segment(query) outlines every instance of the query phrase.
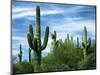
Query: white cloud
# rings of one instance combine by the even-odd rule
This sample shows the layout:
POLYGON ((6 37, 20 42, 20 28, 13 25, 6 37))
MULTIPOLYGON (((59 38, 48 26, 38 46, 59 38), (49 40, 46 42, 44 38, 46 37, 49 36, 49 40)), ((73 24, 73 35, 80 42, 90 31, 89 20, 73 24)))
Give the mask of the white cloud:
POLYGON ((33 11, 29 11, 25 12, 22 12, 14 14, 12 16, 13 19, 24 17, 33 16, 35 15, 35 12, 33 11))
POLYGON ((15 13, 23 12, 35 10, 31 7, 13 7, 13 8, 12 12, 15 13))
MULTIPOLYGON (((86 26, 88 31, 89 32, 90 32, 92 36, 95 36, 95 21, 89 20, 81 20, 83 21, 78 20, 76 21, 75 19, 75 21, 72 19, 73 20, 68 22, 68 20, 66 23, 66 19, 62 21, 64 22, 62 23, 60 23, 60 22, 55 25, 56 26, 51 26, 51 30, 52 28, 51 32, 53 32, 55 29, 57 33, 57 38, 60 39, 60 38, 64 40, 67 36, 67 33, 73 36, 74 34, 74 36, 78 35, 79 37, 81 36, 75 33, 79 31, 82 32, 83 32, 84 26, 86 26)), ((81 38, 80 37, 80 39, 81 39, 81 38)))
MULTIPOLYGON (((76 14, 80 12, 87 11, 86 8, 84 11, 84 6, 80 6, 70 7, 71 8, 66 7, 65 11, 63 8, 60 8, 55 6, 50 9, 48 9, 42 10, 41 8, 41 16, 49 15, 58 14, 66 13, 65 17, 66 16, 69 16, 70 14, 70 16, 74 14, 76 14), (67 9, 68 9, 68 10, 67 11, 67 9), (75 11, 75 12, 74 13, 74 11, 75 11)), ((35 9, 37 8, 33 7, 13 7, 12 12, 12 18, 14 19, 24 17, 36 16, 36 12, 35 9)))
POLYGON ((27 37, 21 37, 15 36, 13 37, 12 38, 13 44, 12 45, 13 49, 18 49, 20 44, 22 45, 22 48, 28 48, 28 46, 27 37), (16 41, 18 42, 15 42, 16 41))
MULTIPOLYGON (((35 8, 29 7, 14 7, 12 10, 12 18, 14 19, 24 17, 32 16, 36 16, 36 13, 35 8)), ((60 11, 56 9, 52 9, 54 10, 41 10, 41 16, 50 15, 63 13, 65 11, 61 10, 60 11)))

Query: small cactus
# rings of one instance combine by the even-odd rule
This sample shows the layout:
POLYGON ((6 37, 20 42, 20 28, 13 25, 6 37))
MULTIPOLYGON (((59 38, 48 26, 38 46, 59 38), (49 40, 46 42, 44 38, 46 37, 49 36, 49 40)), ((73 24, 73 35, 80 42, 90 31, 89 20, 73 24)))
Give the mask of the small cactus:
POLYGON ((77 48, 79 48, 79 37, 77 37, 77 48))
POLYGON ((53 39, 52 43, 53 49, 56 49, 58 46, 58 41, 56 37, 58 37, 56 35, 56 31, 53 31, 55 32, 51 35, 52 37, 52 41, 53 39))
POLYGON ((23 62, 22 61, 22 45, 20 43, 20 52, 18 54, 19 59, 19 63, 23 62))
POLYGON ((71 36, 71 47, 73 47, 73 36, 71 36))
POLYGON ((86 60, 87 55, 87 51, 90 47, 91 46, 91 42, 90 37, 88 40, 87 37, 87 29, 85 25, 84 30, 84 34, 82 44, 83 50, 84 60, 86 60))
POLYGON ((73 45, 73 36, 71 36, 71 40, 69 34, 67 34, 67 39, 65 39, 66 44, 67 48, 71 47, 72 49, 73 45))

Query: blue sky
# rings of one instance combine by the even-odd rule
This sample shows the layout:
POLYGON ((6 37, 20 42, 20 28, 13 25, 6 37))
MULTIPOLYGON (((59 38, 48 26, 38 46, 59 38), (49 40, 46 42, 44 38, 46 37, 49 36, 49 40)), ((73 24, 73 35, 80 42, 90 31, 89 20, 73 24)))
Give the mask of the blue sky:
POLYGON ((80 40, 82 39, 83 31, 84 26, 87 26, 88 32, 88 36, 91 36, 92 39, 95 39, 95 27, 96 7, 94 6, 75 5, 67 4, 54 4, 42 3, 26 2, 19 2, 13 1, 12 4, 12 54, 16 56, 18 54, 19 50, 19 44, 22 44, 23 56, 23 60, 27 60, 28 58, 28 50, 29 46, 28 45, 27 38, 28 28, 29 24, 32 24, 35 32, 35 24, 36 18, 35 20, 36 15, 35 11, 36 7, 36 5, 38 5, 40 6, 41 14, 41 39, 43 42, 46 25, 47 27, 48 25, 50 30, 49 35, 49 40, 46 48, 43 52, 42 50, 42 56, 45 56, 49 51, 50 53, 51 45, 51 40, 52 42, 51 36, 51 32, 52 34, 55 29, 57 33, 57 39, 61 39, 63 40, 67 37, 67 33, 68 33, 74 37, 74 41, 76 40, 77 36, 81 39, 80 40))

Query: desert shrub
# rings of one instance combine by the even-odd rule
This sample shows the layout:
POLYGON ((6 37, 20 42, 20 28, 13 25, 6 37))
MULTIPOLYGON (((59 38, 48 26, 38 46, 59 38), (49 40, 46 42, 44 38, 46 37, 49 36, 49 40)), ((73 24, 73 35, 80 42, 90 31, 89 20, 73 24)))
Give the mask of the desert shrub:
POLYGON ((67 65, 63 64, 41 64, 41 72, 49 72, 62 71, 70 69, 69 68, 67 65))
POLYGON ((20 74, 29 73, 33 73, 34 72, 34 68, 33 64, 26 62, 22 62, 21 64, 17 63, 13 64, 13 74, 20 74))
POLYGON ((88 69, 95 69, 96 67, 96 57, 95 53, 92 53, 88 55, 86 60, 81 60, 79 63, 78 68, 83 70, 88 69))
MULTIPOLYGON (((52 50, 47 56, 43 58, 43 63, 48 64, 49 65, 54 64, 53 67, 55 67, 55 64, 59 64, 61 66, 58 66, 58 68, 61 67, 63 70, 77 70, 78 66, 77 68, 78 63, 83 57, 83 52, 82 48, 76 48, 73 44, 73 46, 72 48, 70 43, 69 45, 67 42, 67 44, 62 42, 61 40, 59 43, 59 47, 55 48, 57 49, 52 49, 52 50), (68 66, 67 69, 66 68, 62 68, 62 65, 67 65, 68 66)), ((60 69, 57 70, 60 71, 60 69)))

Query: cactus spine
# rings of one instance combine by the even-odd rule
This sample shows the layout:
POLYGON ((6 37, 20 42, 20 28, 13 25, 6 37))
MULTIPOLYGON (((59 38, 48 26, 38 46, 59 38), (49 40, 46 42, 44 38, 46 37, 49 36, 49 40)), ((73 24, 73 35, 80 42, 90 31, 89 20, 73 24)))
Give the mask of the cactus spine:
POLYGON ((51 35, 52 37, 52 41, 53 39, 52 43, 53 49, 56 49, 58 45, 58 41, 56 37, 56 31, 53 31, 55 32, 51 35))
POLYGON ((86 60, 87 55, 87 51, 90 46, 91 42, 90 44, 90 39, 87 40, 87 29, 85 25, 84 28, 84 34, 82 44, 83 50, 84 60, 86 60))
POLYGON ((31 49, 29 47, 29 61, 31 64, 31 49))
POLYGON ((22 61, 22 45, 20 43, 20 52, 18 54, 19 59, 19 63, 23 62, 22 61))
POLYGON ((35 63, 34 70, 35 72, 39 72, 40 70, 39 71, 40 68, 39 67, 41 63, 41 51, 45 49, 48 41, 49 31, 49 27, 47 26, 45 31, 45 35, 43 43, 43 45, 41 45, 41 34, 40 30, 41 32, 40 27, 40 8, 38 5, 36 8, 36 28, 35 37, 34 37, 32 25, 29 25, 29 31, 27 35, 28 41, 30 48, 34 50, 34 57, 35 63))

